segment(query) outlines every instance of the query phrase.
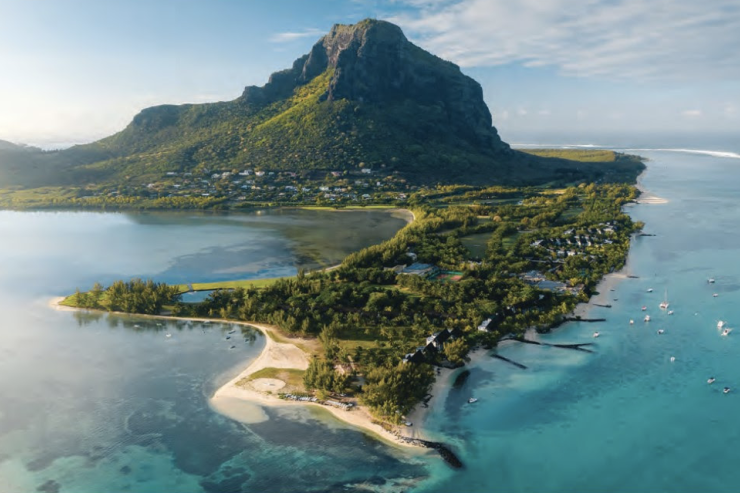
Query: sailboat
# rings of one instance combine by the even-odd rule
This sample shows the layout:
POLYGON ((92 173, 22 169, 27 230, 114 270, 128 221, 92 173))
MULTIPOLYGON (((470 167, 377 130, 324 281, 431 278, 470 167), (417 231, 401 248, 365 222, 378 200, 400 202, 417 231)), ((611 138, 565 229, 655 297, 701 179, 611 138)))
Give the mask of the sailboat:
POLYGON ((664 300, 659 304, 660 309, 667 309, 669 305, 669 303, 667 299, 667 289, 666 289, 664 297, 664 300))

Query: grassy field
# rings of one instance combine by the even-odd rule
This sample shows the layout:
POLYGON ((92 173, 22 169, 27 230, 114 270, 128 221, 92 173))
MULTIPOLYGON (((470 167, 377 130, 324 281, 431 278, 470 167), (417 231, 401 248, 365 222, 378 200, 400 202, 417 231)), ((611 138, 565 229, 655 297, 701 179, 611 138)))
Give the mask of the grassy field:
POLYGON ((304 370, 293 369, 275 368, 264 368, 241 380, 237 384, 238 386, 242 386, 250 381, 262 378, 278 379, 285 382, 286 386, 279 390, 282 392, 301 392, 306 391, 303 382, 304 370))
POLYGON ((549 158, 557 158, 583 162, 614 162, 617 156, 614 151, 607 150, 585 149, 519 149, 520 151, 542 157, 549 158))
POLYGON ((460 240, 470 253, 470 257, 475 258, 484 258, 487 248, 487 243, 490 239, 492 235, 491 231, 484 233, 478 233, 466 236, 460 238, 460 240))
MULTIPOLYGON (((208 291, 220 289, 224 289, 247 288, 251 287, 260 288, 266 287, 271 285, 282 279, 287 279, 291 277, 277 277, 277 278, 225 281, 205 283, 192 283, 191 286, 193 291, 208 291)), ((184 292, 188 292, 188 285, 181 284, 177 286, 184 292)))

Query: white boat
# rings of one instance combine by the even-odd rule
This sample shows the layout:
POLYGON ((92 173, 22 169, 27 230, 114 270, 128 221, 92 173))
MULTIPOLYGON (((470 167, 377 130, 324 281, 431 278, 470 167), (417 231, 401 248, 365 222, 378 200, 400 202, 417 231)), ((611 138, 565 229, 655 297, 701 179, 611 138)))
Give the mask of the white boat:
POLYGON ((706 281, 711 284, 715 283, 715 279, 714 278, 710 278, 706 281))
POLYGON ((664 329, 660 329, 657 331, 657 335, 658 333, 659 335, 664 333, 664 329))
POLYGON ((664 300, 659 304, 660 309, 667 309, 669 305, 668 299, 667 296, 667 290, 665 291, 664 300))
POLYGON ((733 329, 727 328, 725 328, 722 332, 721 336, 725 336, 729 335, 732 330, 733 329))
POLYGON ((593 333, 593 337, 596 338, 600 336, 598 335, 600 335, 598 331, 593 333))
POLYGON ((675 311, 672 310, 668 311, 668 315, 672 315, 674 312, 675 311))
POLYGON ((652 293, 653 292, 653 288, 648 288, 647 291, 648 293, 652 293))
POLYGON ((707 381, 708 384, 711 384, 715 382, 715 378, 714 377, 710 377, 707 381))
POLYGON ((632 319, 630 319, 629 323, 630 325, 634 325, 634 320, 632 319))
POLYGON ((719 296, 718 293, 713 293, 713 297, 718 297, 719 296))
POLYGON ((670 359, 671 362, 675 362, 676 360, 677 359, 673 356, 671 356, 670 359))
POLYGON ((169 333, 168 333, 166 334, 165 335, 166 338, 170 338, 173 336, 169 333))
POLYGON ((732 390, 728 387, 724 387, 723 392, 725 394, 727 394, 732 390))
POLYGON ((644 322, 649 322, 650 320, 650 316, 648 315, 646 315, 644 319, 644 322))
POLYGON ((725 322, 721 320, 719 320, 717 324, 717 328, 720 329, 721 329, 725 326, 725 322))
POLYGON ((472 404, 473 403, 477 402, 478 400, 479 399, 475 398, 472 397, 468 399, 468 403, 472 404))

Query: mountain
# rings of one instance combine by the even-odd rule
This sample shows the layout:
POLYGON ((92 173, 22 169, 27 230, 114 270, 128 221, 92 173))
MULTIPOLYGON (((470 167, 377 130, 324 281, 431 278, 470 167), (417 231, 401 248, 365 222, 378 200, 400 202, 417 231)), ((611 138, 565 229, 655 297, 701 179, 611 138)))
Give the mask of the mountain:
POLYGON ((168 172, 245 169, 296 171, 306 178, 319 178, 329 171, 370 169, 387 174, 395 174, 412 183, 493 183, 516 184, 597 179, 609 171, 603 166, 542 158, 514 151, 500 139, 484 100, 481 86, 452 63, 445 61, 409 42, 399 27, 388 22, 368 19, 353 25, 337 25, 314 45, 309 53, 297 59, 289 69, 272 74, 264 87, 247 86, 240 97, 232 101, 206 104, 165 105, 143 109, 124 130, 100 141, 62 151, 35 156, 36 166, 47 167, 46 184, 72 184, 122 182, 143 184, 161 177, 168 172))

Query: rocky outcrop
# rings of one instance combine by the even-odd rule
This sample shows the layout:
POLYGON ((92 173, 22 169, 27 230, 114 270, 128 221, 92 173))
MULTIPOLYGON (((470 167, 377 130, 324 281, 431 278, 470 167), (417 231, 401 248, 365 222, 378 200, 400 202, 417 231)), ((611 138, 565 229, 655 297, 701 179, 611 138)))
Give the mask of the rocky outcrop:
POLYGON ((329 101, 345 99, 362 103, 397 104, 409 101, 433 108, 445 115, 451 131, 475 144, 492 150, 507 151, 509 146, 502 142, 492 124, 491 115, 483 99, 482 88, 476 81, 462 73, 458 66, 429 53, 410 42, 399 27, 389 22, 368 19, 353 25, 337 25, 314 45, 310 53, 296 60, 290 69, 274 73, 264 87, 248 86, 240 98, 244 104, 251 107, 259 107, 290 96, 294 89, 328 70, 333 72, 324 97, 329 101))

